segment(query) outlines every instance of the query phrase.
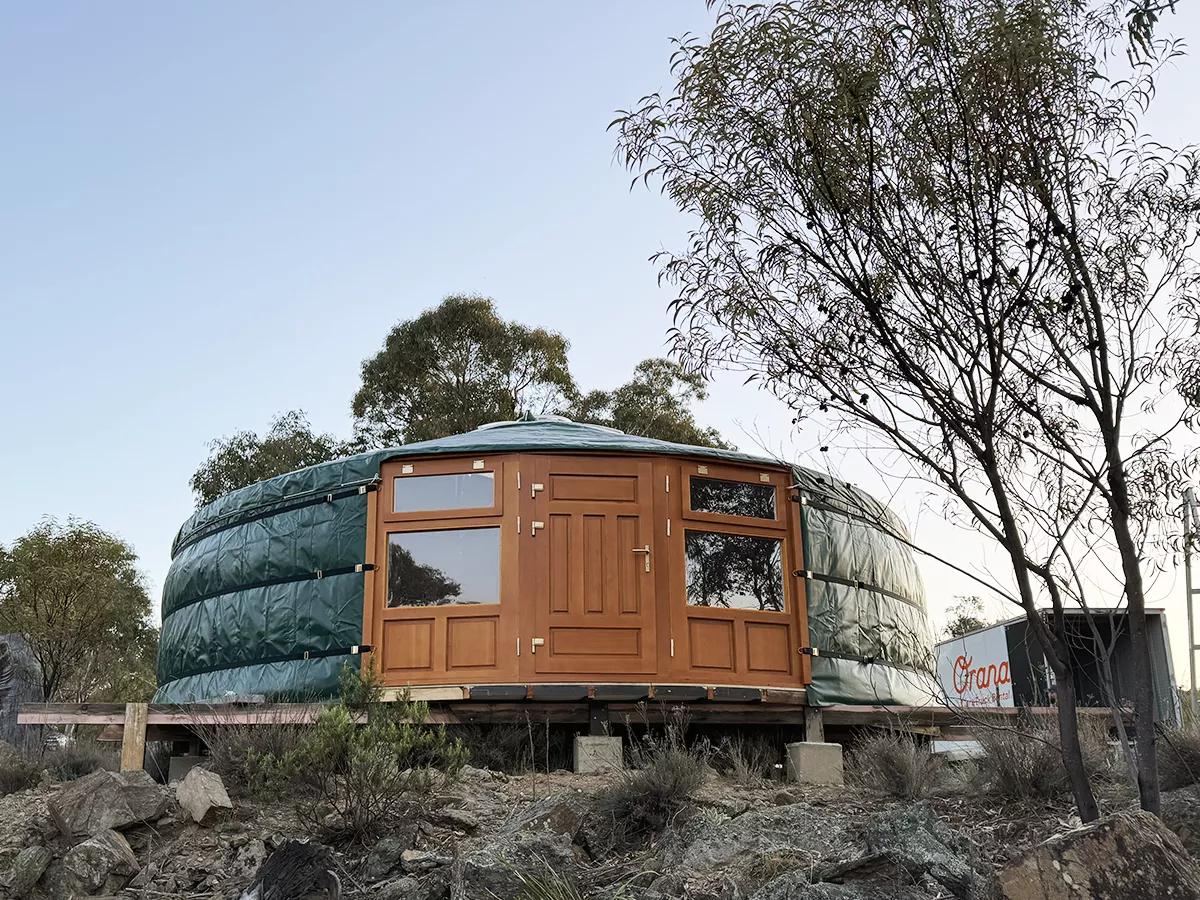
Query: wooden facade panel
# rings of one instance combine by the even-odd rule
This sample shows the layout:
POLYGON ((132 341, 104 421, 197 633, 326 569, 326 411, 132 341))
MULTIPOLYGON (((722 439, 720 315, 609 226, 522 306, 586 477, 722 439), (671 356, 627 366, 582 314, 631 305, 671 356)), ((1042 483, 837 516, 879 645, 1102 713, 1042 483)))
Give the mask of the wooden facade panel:
POLYGON ((432 617, 421 619, 396 619, 388 620, 383 623, 383 668, 387 673, 402 670, 428 670, 433 668, 433 638, 435 621, 432 617))
POLYGON ((641 655, 641 633, 639 628, 573 627, 551 628, 549 644, 551 656, 610 657, 635 657, 641 655))
POLYGON ((571 517, 562 515, 551 515, 549 519, 548 533, 550 548, 550 610, 555 613, 568 613, 571 607, 572 567, 571 517))
POLYGON ((494 667, 497 661, 497 638, 498 616, 462 617, 450 618, 447 622, 447 669, 463 668, 494 667))
POLYGON ((792 651, 790 650, 789 629, 787 625, 761 622, 746 622, 747 668, 750 672, 790 673, 792 669, 792 651))
POLYGON ((705 618, 692 618, 688 620, 689 632, 690 664, 692 668, 707 669, 717 669, 731 671, 735 669, 734 623, 729 620, 705 618))
POLYGON ((638 501, 638 486, 636 476, 599 474, 576 475, 566 474, 551 474, 550 479, 550 501, 584 501, 589 503, 602 502, 633 503, 638 501))
POLYGON ((583 561, 583 608, 585 613, 594 614, 604 614, 606 607, 606 576, 605 515, 586 515, 582 517, 583 543, 582 553, 583 561))
POLYGON ((621 614, 637 614, 642 611, 641 592, 642 576, 646 570, 646 556, 633 551, 638 548, 639 530, 639 517, 629 516, 618 516, 616 522, 617 537, 615 551, 616 558, 614 569, 618 586, 619 602, 618 609, 621 614))

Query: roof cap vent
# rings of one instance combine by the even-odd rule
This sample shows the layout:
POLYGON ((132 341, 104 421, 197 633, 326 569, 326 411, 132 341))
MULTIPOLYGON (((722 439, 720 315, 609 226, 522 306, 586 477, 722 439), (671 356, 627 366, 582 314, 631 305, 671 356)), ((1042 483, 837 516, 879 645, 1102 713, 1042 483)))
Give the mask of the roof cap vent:
POLYGON ((570 425, 581 428, 592 429, 612 434, 625 434, 621 430, 605 426, 588 423, 578 423, 566 416, 551 414, 536 415, 531 412, 527 411, 517 420, 509 420, 493 422, 479 426, 476 430, 487 430, 504 427, 510 427, 531 424, 553 424, 570 425))

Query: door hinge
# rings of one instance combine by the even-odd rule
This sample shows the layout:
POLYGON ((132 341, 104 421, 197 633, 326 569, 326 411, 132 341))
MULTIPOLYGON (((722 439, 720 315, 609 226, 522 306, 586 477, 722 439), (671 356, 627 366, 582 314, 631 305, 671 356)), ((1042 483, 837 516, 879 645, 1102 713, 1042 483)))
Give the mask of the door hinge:
POLYGON ((516 640, 516 654, 518 658, 521 653, 521 642, 519 636, 516 640))
POLYGON ((670 490, 670 478, 669 474, 665 476, 665 490, 668 494, 670 490))
POLYGON ((669 537, 671 534, 671 520, 669 517, 666 521, 666 535, 669 537))
POLYGON ((670 639, 670 656, 673 658, 675 655, 675 643, 674 639, 670 639))
POLYGON ((518 469, 516 474, 517 488, 519 492, 521 485, 521 474, 518 469))
POLYGON ((516 520, 516 530, 517 534, 521 534, 521 517, 517 515, 516 520))

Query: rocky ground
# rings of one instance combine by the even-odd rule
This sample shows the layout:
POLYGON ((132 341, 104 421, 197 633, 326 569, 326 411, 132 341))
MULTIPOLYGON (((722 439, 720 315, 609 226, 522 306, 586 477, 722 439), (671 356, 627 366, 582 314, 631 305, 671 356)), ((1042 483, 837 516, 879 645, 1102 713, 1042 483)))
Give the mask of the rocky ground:
MULTIPOLYGON (((863 900, 869 898, 995 897, 998 875, 1017 870, 1023 855, 1057 835, 1077 835, 1069 806, 1001 806, 980 797, 946 796, 912 804, 879 799, 854 788, 802 788, 773 783, 747 788, 715 773, 667 831, 641 850, 616 856, 605 852, 592 801, 613 776, 560 774, 512 777, 467 767, 461 779, 429 798, 421 812, 368 847, 332 849, 322 864, 336 875, 343 897, 375 897, 384 900, 489 900, 493 898, 692 898, 710 900, 863 900), (533 881, 549 869, 558 875, 550 883, 533 881)), ((0 798, 0 898, 124 897, 151 900, 242 897, 269 856, 305 837, 289 804, 236 801, 226 808, 220 785, 194 779, 190 794, 157 785, 147 778, 102 772, 62 785, 46 779, 37 787, 0 798)), ((1166 796, 1174 827, 1194 852, 1200 835, 1200 797, 1193 788, 1166 796)), ((1168 831, 1150 840, 1171 858, 1184 854, 1168 831)), ((279 900, 304 893, 273 895, 258 888, 257 900, 279 900)), ((1124 826, 1142 832, 1147 828, 1140 820, 1124 826)), ((1128 847, 1127 833, 1108 836, 1128 847)), ((1008 892, 1010 897, 1058 896, 1008 892)))

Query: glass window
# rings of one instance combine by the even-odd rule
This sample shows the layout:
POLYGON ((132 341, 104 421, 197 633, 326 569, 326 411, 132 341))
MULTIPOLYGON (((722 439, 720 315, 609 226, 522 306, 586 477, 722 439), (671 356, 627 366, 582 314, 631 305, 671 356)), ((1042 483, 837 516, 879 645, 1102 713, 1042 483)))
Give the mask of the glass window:
POLYGON ((710 513, 774 520, 776 516, 776 488, 773 484, 742 482, 694 476, 690 477, 690 507, 693 512, 710 513))
POLYGON ((783 611, 785 607, 782 547, 782 540, 776 538, 687 530, 685 534, 687 597, 688 605, 771 611, 783 611))
POLYGON ((460 509, 488 508, 494 506, 494 472, 474 472, 458 474, 398 476, 394 478, 394 491, 393 512, 400 513, 460 509))
POLYGON ((498 527, 399 533, 389 534, 387 571, 388 607, 424 607, 442 605, 499 603, 500 589, 500 536, 498 527))

